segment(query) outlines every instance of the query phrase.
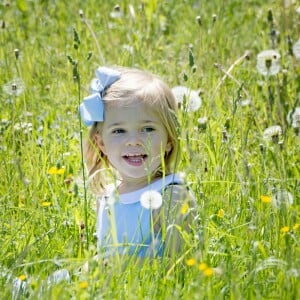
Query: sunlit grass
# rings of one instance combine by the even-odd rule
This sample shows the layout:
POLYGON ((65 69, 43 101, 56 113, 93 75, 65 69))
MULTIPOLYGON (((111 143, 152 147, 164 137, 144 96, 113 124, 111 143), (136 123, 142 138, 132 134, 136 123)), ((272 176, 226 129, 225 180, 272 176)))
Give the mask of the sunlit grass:
MULTIPOLYGON (((59 1, 30 1, 20 0, 0 3, 0 158, 0 208, 0 297, 4 299, 15 298, 67 299, 73 297, 77 299, 145 299, 298 299, 300 292, 299 279, 300 275, 299 152, 299 115, 300 65, 298 49, 300 16, 295 1, 130 1, 118 1, 119 9, 110 1, 59 1), (144 68, 161 76, 171 87, 182 86, 200 93, 201 107, 191 112, 184 100, 180 107, 182 158, 180 169, 197 197, 197 221, 194 225, 195 236, 187 252, 170 262, 166 259, 147 261, 141 266, 130 257, 124 262, 113 260, 105 263, 94 258, 96 253, 95 228, 95 198, 83 190, 80 151, 80 129, 77 109, 78 99, 88 95, 88 87, 95 70, 104 61, 109 65, 122 65, 144 68), (279 71, 274 74, 259 73, 256 55, 272 48, 280 54, 279 71), (80 90, 74 76, 74 68, 67 56, 76 62, 80 78, 80 90), (74 28, 81 42, 74 49, 74 28), (85 261, 89 261, 89 272, 81 272, 85 261)), ((275 58, 265 60, 266 69, 275 58)), ((189 207, 182 206, 183 214, 189 207)))

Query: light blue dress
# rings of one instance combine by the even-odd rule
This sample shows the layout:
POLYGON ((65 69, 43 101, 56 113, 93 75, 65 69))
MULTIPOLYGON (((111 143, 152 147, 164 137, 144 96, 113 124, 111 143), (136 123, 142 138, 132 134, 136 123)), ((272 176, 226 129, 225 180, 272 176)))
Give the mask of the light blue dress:
POLYGON ((160 233, 155 233, 151 227, 151 210, 143 207, 140 202, 141 195, 147 191, 154 190, 160 193, 169 185, 176 184, 181 184, 182 180, 176 174, 170 174, 156 181, 141 189, 128 193, 116 195, 115 191, 111 191, 109 194, 98 199, 99 205, 96 228, 98 241, 99 250, 103 252, 107 255, 115 254, 117 250, 121 254, 136 255, 140 257, 151 256, 162 256, 163 252, 163 244, 160 233))

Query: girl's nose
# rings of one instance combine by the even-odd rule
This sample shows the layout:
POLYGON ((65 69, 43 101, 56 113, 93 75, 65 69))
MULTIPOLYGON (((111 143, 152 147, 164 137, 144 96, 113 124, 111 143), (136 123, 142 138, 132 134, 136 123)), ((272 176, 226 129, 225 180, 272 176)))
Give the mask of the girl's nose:
POLYGON ((130 135, 127 140, 126 143, 127 146, 140 146, 142 145, 142 141, 141 140, 138 136, 139 135, 134 134, 132 135, 130 135))

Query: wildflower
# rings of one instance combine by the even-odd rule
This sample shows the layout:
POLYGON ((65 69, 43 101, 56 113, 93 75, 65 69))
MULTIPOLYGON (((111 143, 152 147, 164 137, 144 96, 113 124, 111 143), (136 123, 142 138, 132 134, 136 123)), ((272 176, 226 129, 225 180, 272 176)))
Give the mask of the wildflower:
POLYGON ((122 12, 120 7, 119 5, 115 5, 112 12, 110 14, 111 18, 116 18, 114 19, 121 18, 123 16, 123 12, 122 12))
POLYGON ((285 233, 289 232, 290 228, 287 226, 285 226, 281 228, 280 231, 281 233, 285 233))
POLYGON ((282 135, 282 130, 281 126, 277 125, 275 125, 270 127, 269 127, 264 130, 263 138, 268 141, 272 141, 277 144, 280 142, 280 139, 282 135))
POLYGON ((298 8, 297 6, 296 13, 300 14, 300 5, 298 8))
POLYGON ((86 281, 82 281, 79 283, 79 287, 82 289, 86 289, 88 286, 88 282, 86 281))
POLYGON ((198 267, 200 271, 203 271, 208 268, 208 265, 205 263, 200 263, 198 267))
POLYGON ((293 231, 294 229, 295 231, 299 229, 300 227, 300 223, 296 223, 293 227, 293 231))
POLYGON ((257 56, 257 69, 259 73, 265 76, 270 75, 276 75, 280 70, 280 55, 277 51, 273 50, 267 50, 260 52, 257 56))
POLYGON ((179 107, 182 105, 185 96, 186 97, 187 105, 187 110, 188 112, 192 112, 196 111, 201 107, 202 101, 199 95, 199 92, 196 91, 184 86, 177 86, 172 88, 172 91, 175 98, 177 102, 179 107))
POLYGON ((147 209, 158 209, 162 204, 162 197, 160 193, 154 190, 150 190, 145 192, 141 195, 140 202, 143 207, 147 209))
POLYGON ((27 279, 26 275, 23 274, 18 277, 20 279, 18 280, 25 281, 27 279))
POLYGON ((191 258, 187 260, 186 263, 187 266, 194 266, 196 263, 196 259, 195 258, 191 258))
POLYGON ((225 214, 225 211, 223 209, 219 209, 218 214, 217 212, 217 216, 220 218, 223 218, 225 214))
POLYGON ((290 125, 295 129, 299 129, 300 127, 300 107, 296 107, 295 109, 289 111, 287 116, 287 120, 290 125))
POLYGON ((189 206, 187 202, 183 203, 183 204, 181 208, 180 213, 183 215, 187 213, 189 208, 189 206))
POLYGON ((22 132, 25 134, 27 134, 31 133, 33 128, 32 127, 32 123, 22 122, 18 123, 16 123, 13 128, 14 128, 15 131, 22 132))
POLYGON ((293 46, 293 53, 296 58, 296 59, 300 59, 300 38, 293 46))
POLYGON ((278 190, 280 191, 276 192, 272 198, 272 204, 277 208, 281 208, 279 207, 286 205, 284 206, 292 205, 293 203, 293 198, 292 194, 285 190, 278 190))
POLYGON ((251 105, 252 103, 251 99, 248 98, 248 99, 243 100, 238 102, 238 103, 241 107, 245 107, 251 105))
POLYGON ((199 128, 205 130, 207 126, 208 119, 205 115, 204 117, 198 118, 197 123, 198 121, 199 127, 199 128))
POLYGON ((17 96, 21 95, 24 90, 25 86, 22 79, 20 78, 16 78, 11 81, 6 83, 3 87, 3 91, 7 94, 13 96, 17 96))
POLYGON ((60 175, 64 174, 65 170, 65 168, 62 168, 52 167, 48 170, 48 174, 51 175, 60 175))
POLYGON ((207 267, 204 271, 203 269, 203 274, 208 277, 213 275, 214 271, 213 269, 208 267, 208 269, 207 267))
POLYGON ((51 206, 52 203, 48 201, 43 201, 41 204, 42 207, 47 207, 51 206))
POLYGON ((272 199, 271 197, 266 195, 262 195, 260 198, 263 203, 269 203, 273 200, 272 199))

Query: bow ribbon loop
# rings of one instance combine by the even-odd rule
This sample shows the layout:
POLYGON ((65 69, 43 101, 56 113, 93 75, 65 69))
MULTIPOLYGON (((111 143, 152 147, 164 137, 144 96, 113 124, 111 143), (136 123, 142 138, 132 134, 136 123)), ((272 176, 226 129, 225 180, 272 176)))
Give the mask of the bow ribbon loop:
POLYGON ((90 126, 95 122, 103 122, 104 118, 104 104, 102 98, 102 92, 107 88, 113 83, 120 78, 121 72, 105 67, 99 67, 96 71, 96 78, 92 80, 90 88, 92 94, 89 96, 84 98, 82 102, 79 107, 79 112, 83 121, 86 126, 90 126))

